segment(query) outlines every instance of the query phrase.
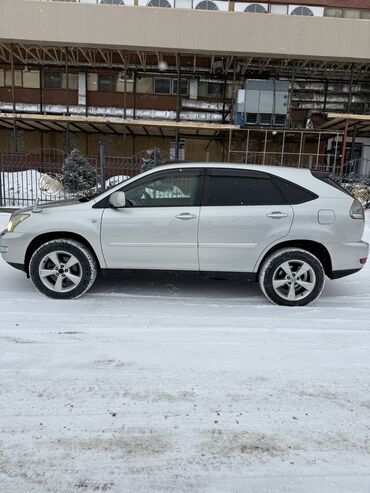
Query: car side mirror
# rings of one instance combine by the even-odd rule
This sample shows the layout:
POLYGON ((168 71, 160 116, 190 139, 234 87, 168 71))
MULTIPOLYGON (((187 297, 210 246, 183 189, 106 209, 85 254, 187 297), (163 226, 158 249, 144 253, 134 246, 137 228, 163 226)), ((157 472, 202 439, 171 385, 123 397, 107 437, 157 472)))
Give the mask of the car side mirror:
POLYGON ((126 205, 126 200, 125 193, 122 191, 116 191, 110 195, 109 200, 110 205, 115 208, 124 208, 126 205))

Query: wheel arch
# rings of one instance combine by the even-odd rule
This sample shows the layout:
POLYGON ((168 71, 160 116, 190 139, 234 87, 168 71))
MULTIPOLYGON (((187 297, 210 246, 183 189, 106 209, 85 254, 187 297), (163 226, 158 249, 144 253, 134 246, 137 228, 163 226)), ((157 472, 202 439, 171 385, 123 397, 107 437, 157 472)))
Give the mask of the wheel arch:
POLYGON ((28 246, 25 256, 24 266, 24 270, 29 277, 29 265, 31 258, 33 254, 40 246, 49 241, 59 239, 65 239, 74 240, 78 241, 88 248, 94 257, 96 261, 99 272, 101 269, 100 261, 99 260, 94 249, 88 240, 84 237, 78 234, 64 231, 59 231, 55 232, 49 232, 41 234, 34 238, 28 246))
POLYGON ((324 269, 326 275, 330 278, 332 274, 332 263, 331 259, 330 254, 326 247, 320 243, 315 241, 309 240, 290 240, 279 243, 273 246, 267 251, 263 255, 259 260, 257 266, 257 275, 259 275, 261 267, 266 259, 268 257, 272 254, 281 249, 289 247, 295 247, 306 250, 317 257, 320 261, 324 269))

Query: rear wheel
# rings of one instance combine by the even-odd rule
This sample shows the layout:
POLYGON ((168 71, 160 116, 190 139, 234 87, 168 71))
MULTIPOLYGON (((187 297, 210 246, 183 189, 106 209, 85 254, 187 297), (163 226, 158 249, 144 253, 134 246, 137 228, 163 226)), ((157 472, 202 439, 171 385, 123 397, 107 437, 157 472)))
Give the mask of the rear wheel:
POLYGON ((76 298, 88 291, 95 281, 97 273, 97 267, 95 259, 91 252, 84 245, 77 241, 66 239, 56 239, 48 242, 38 248, 31 257, 29 269, 31 279, 36 288, 45 295, 57 299, 67 299, 76 298))
POLYGON ((321 263, 314 255, 307 251, 297 248, 285 248, 274 253, 266 259, 260 271, 259 279, 260 287, 267 298, 272 302, 276 304, 290 306, 302 306, 310 304, 320 296, 324 285, 325 277, 325 273, 321 263))

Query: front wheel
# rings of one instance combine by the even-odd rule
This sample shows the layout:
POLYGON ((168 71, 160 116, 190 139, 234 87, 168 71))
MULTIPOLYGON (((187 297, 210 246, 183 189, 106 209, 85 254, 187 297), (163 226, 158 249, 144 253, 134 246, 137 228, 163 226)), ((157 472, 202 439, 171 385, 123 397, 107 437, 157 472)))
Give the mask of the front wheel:
POLYGON ((30 260, 29 271, 32 281, 36 288, 43 294, 49 297, 57 299, 67 299, 76 298, 88 291, 95 281, 97 273, 97 266, 95 258, 86 246, 77 241, 68 239, 56 239, 48 242, 39 247, 34 253, 30 260))
POLYGON ((285 248, 274 253, 267 258, 260 269, 259 282, 261 288, 264 294, 271 302, 279 305, 292 306, 302 306, 310 304, 319 297, 323 289, 325 278, 325 273, 322 265, 318 258, 309 252, 305 250, 297 248, 285 248))

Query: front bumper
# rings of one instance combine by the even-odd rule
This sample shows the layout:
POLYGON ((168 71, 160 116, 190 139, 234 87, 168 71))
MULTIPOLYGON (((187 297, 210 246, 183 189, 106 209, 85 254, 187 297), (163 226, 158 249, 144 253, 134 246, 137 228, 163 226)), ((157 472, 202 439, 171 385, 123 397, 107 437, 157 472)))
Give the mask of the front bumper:
POLYGON ((6 229, 0 233, 0 253, 5 262, 11 265, 15 264, 19 266, 24 265, 25 261, 25 255, 28 246, 31 240, 31 235, 23 233, 17 232, 9 233, 6 229))

